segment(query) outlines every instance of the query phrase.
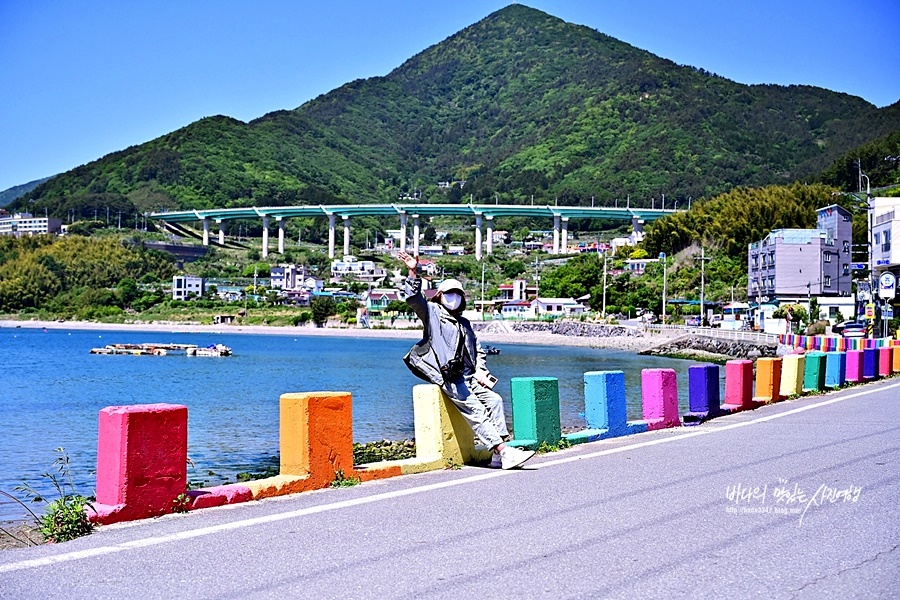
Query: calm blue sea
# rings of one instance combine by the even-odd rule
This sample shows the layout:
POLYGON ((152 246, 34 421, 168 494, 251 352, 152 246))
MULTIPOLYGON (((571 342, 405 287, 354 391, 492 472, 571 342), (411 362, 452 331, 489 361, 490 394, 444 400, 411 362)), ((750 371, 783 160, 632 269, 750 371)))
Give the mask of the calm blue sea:
MULTIPOLYGON (((194 464, 188 478, 211 485, 234 480, 235 474, 278 456, 278 396, 288 392, 317 391, 350 391, 353 395, 354 441, 412 438, 414 431, 411 388, 420 381, 410 374, 400 359, 414 342, 407 340, 271 335, 157 333, 0 328, 0 421, 4 430, 0 442, 0 490, 9 492, 24 480, 42 492, 50 491, 41 474, 51 469, 57 446, 67 449, 80 493, 94 493, 98 411, 107 406, 163 402, 187 405, 189 412, 189 457, 194 464), (119 342, 162 342, 199 344, 223 343, 233 348, 234 356, 222 358, 90 355, 89 349, 119 342)), ((624 370, 626 377, 630 419, 640 419, 640 369, 666 367, 677 369, 683 410, 687 410, 687 369, 692 362, 586 348, 501 345, 502 354, 489 357, 489 365, 500 380, 497 389, 508 401, 510 377, 547 376, 559 378, 562 427, 583 427, 583 372, 597 370, 624 370)), ((0 499, 0 521, 23 517, 23 510, 0 499)))

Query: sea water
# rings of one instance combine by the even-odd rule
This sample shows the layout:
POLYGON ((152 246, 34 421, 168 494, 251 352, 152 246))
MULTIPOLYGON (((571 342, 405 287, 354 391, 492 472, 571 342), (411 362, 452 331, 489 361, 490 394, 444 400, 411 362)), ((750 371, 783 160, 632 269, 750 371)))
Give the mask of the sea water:
MULTIPOLYGON (((0 425, 0 490, 9 492, 24 481, 52 499, 52 488, 41 474, 53 470, 54 448, 63 447, 69 456, 74 483, 81 494, 92 495, 95 484, 98 412, 106 406, 155 403, 181 404, 188 407, 189 480, 213 484, 235 480, 235 474, 277 460, 279 437, 279 398, 282 393, 313 391, 348 391, 352 393, 354 442, 413 438, 412 386, 422 382, 410 374, 401 358, 415 340, 276 335, 49 330, 0 327, 0 425), (233 357, 91 355, 89 349, 115 343, 148 343, 223 344, 233 348, 233 357)), ((645 356, 625 352, 577 347, 498 345, 502 353, 487 358, 490 369, 500 380, 495 389, 504 396, 509 414, 510 377, 556 377, 559 381, 562 427, 585 428, 583 374, 588 371, 621 370, 625 372, 629 419, 641 419, 640 376, 641 368, 674 368, 678 374, 682 412, 687 410, 687 361, 645 356)), ((22 518, 25 510, 0 498, 0 521, 22 518)))

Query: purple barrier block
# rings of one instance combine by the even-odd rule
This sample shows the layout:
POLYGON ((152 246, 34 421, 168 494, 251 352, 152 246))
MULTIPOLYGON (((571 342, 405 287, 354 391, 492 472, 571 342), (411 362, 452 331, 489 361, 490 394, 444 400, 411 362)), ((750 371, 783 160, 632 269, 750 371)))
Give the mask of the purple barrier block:
POLYGON ((863 350, 851 350, 846 353, 846 382, 851 383, 860 383, 863 379, 863 350))
POLYGON ((647 431, 647 425, 642 422, 627 422, 625 386, 624 371, 596 371, 584 373, 585 397, 585 416, 588 429, 564 435, 564 438, 573 443, 582 443, 647 431))
POLYGON ((653 430, 680 426, 681 422, 678 413, 678 401, 676 372, 672 369, 643 369, 642 374, 642 396, 643 416, 649 430, 653 430))
POLYGON ((880 347, 878 350, 878 375, 881 377, 889 377, 892 373, 892 347, 880 347))
POLYGON ((878 374, 878 350, 874 347, 863 349, 863 380, 873 380, 877 378, 878 374))
POLYGON ((712 364, 691 365, 688 370, 689 384, 689 412, 685 413, 682 419, 684 425, 698 425, 702 422, 720 415, 719 366, 712 364))

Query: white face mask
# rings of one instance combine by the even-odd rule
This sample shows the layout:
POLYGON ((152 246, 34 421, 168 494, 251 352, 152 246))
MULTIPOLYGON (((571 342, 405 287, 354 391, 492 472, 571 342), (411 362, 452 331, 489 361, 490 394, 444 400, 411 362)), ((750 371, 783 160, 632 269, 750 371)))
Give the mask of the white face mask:
POLYGON ((457 292, 446 292, 441 295, 441 302, 444 307, 448 310, 452 312, 459 308, 462 302, 462 295, 457 292))

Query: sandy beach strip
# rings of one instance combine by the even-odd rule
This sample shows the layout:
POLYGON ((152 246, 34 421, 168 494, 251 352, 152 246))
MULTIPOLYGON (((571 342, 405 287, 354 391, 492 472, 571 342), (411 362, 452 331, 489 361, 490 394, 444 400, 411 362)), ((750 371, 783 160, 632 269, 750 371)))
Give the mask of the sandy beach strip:
MULTIPOLYGON (((139 331, 162 333, 252 334, 296 336, 315 336, 400 339, 418 340, 422 335, 421 329, 396 328, 392 329, 377 329, 303 326, 291 327, 256 325, 211 325, 183 324, 175 322, 155 323, 127 323, 123 324, 74 321, 0 320, 0 328, 20 328, 56 330, 139 331)), ((478 334, 479 341, 485 344, 519 344, 600 348, 632 352, 640 352, 664 342, 667 338, 653 335, 597 337, 581 336, 568 336, 544 332, 499 333, 483 332, 478 334)))

